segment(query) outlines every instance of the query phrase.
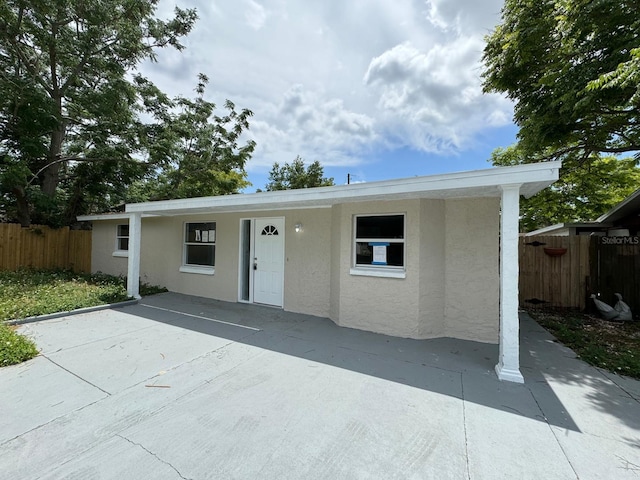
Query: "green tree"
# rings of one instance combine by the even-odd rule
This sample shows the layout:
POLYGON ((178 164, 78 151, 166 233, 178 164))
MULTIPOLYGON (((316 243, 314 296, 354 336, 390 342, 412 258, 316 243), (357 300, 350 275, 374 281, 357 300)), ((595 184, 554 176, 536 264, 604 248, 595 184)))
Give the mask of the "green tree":
POLYGON ((197 17, 195 10, 175 8, 175 17, 165 22, 154 17, 158 0, 0 0, 0 160, 0 190, 6 213, 26 226, 32 220, 52 224, 67 221, 81 211, 83 191, 96 187, 93 196, 116 194, 132 178, 142 178, 147 168, 136 159, 142 145, 141 134, 148 133, 139 120, 141 86, 147 85, 134 71, 143 60, 154 59, 156 50, 168 46, 181 50, 180 38, 190 31, 197 17), (68 187, 74 182, 76 186, 69 191, 61 191, 62 182, 68 187))
MULTIPOLYGON (((634 158, 619 159, 614 156, 602 157, 594 154, 586 163, 577 155, 569 155, 565 157, 560 173, 559 181, 530 198, 521 200, 520 217, 521 231, 530 231, 558 223, 594 220, 640 187, 640 171, 634 158)), ((491 161, 494 166, 509 166, 525 163, 525 156, 519 146, 515 145, 507 148, 496 149, 492 154, 491 161)))
POLYGON ((488 37, 484 53, 485 70, 483 74, 485 92, 502 92, 515 101, 514 120, 520 128, 518 136, 520 150, 531 159, 563 159, 567 154, 576 155, 584 162, 599 158, 595 153, 618 154, 640 150, 640 17, 640 2, 624 0, 506 0, 502 13, 502 21, 488 37))
POLYGON ((269 175, 269 182, 264 189, 270 191, 296 189, 308 188, 334 185, 334 178, 324 178, 324 171, 322 165, 317 161, 312 162, 306 169, 303 160, 299 155, 291 164, 287 163, 281 166, 275 162, 269 175))
POLYGON ((225 103, 226 114, 217 116, 215 104, 203 99, 208 78, 200 73, 195 100, 179 97, 170 102, 165 99, 155 104, 154 110, 157 123, 151 127, 157 133, 151 136, 153 144, 149 146, 150 161, 158 166, 151 178, 138 183, 127 200, 155 200, 220 195, 234 193, 249 185, 245 165, 255 148, 255 143, 251 140, 239 146, 240 135, 250 126, 248 120, 253 114, 248 108, 237 112, 233 103, 227 99, 225 103))

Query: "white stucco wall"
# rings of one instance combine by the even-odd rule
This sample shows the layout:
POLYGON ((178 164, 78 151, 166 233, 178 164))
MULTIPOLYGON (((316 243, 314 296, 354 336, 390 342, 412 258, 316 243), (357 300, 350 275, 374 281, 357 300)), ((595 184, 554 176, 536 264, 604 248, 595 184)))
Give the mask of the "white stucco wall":
MULTIPOLYGON (((264 212, 257 214, 214 214, 166 217, 150 217, 142 219, 141 278, 144 282, 165 286, 171 291, 233 302, 238 301, 238 280, 240 220, 244 218, 285 217, 285 278, 284 310, 332 318, 339 325, 398 336, 416 338, 448 336, 486 342, 498 342, 498 316, 499 287, 498 264, 499 198, 475 198, 475 199, 417 200, 347 203, 327 208, 264 212), (353 229, 354 214, 405 213, 405 240, 406 278, 387 278, 352 275, 353 229), (216 257, 215 276, 179 272, 182 263, 184 222, 216 222, 216 257), (297 234, 293 228, 296 223, 303 223, 303 231, 297 234)), ((112 257, 116 240, 116 226, 125 221, 95 221, 92 251, 92 270, 127 275, 127 258, 112 257)))
POLYGON ((496 198, 446 200, 446 216, 445 256, 446 260, 445 287, 445 336, 492 343, 498 343, 499 319, 499 209, 500 200, 496 198))
POLYGON ((294 210, 284 213, 286 230, 285 247, 284 309, 288 311, 303 313, 324 317, 330 317, 331 251, 331 231, 332 217, 330 208, 323 209, 294 210), (304 226, 301 232, 296 233, 294 227, 296 223, 300 223, 304 226))
POLYGON ((445 201, 424 199, 421 203, 420 222, 420 278, 419 301, 420 309, 419 338, 431 338, 443 336, 445 332, 444 322, 445 308, 445 234, 446 230, 445 217, 445 201))
POLYGON ((92 272, 100 272, 112 275, 127 275, 127 257, 114 257, 113 254, 116 249, 117 224, 127 224, 128 220, 121 220, 119 221, 111 220, 109 221, 101 221, 93 223, 92 238, 92 255, 91 266, 92 272))
POLYGON ((342 239, 343 235, 349 235, 349 231, 343 232, 340 227, 342 216, 342 205, 334 205, 332 208, 331 241, 330 298, 330 313, 329 317, 335 322, 339 324, 340 314, 340 305, 341 279, 344 271, 349 269, 349 264, 344 265, 341 257, 342 245, 342 239))
MULTIPOLYGON (((167 287, 170 291, 232 302, 238 301, 238 281, 240 218, 256 218, 243 214, 206 214, 200 215, 165 217, 146 217, 142 219, 141 258, 140 278, 143 282, 167 287), (216 222, 216 262, 214 275, 180 272, 183 255, 183 234, 185 222, 216 222)), ((284 306, 285 310, 326 317, 330 316, 331 209, 309 209, 284 212, 261 212, 260 217, 285 217, 285 285, 284 306), (304 225, 303 232, 296 233, 293 226, 299 222, 304 225)), ((92 270, 118 275, 127 275, 127 258, 113 257, 116 240, 116 229, 118 224, 126 224, 127 220, 94 222, 92 248, 92 270)))
POLYGON ((339 226, 341 233, 339 249, 335 250, 340 259, 339 288, 339 316, 336 323, 344 326, 404 337, 419 337, 418 297, 419 281, 419 242, 414 241, 420 236, 420 200, 405 201, 354 203, 343 204, 339 214, 339 226), (351 275, 348 271, 353 264, 352 254, 353 246, 353 217, 358 214, 382 214, 405 213, 405 242, 406 278, 386 278, 351 275))

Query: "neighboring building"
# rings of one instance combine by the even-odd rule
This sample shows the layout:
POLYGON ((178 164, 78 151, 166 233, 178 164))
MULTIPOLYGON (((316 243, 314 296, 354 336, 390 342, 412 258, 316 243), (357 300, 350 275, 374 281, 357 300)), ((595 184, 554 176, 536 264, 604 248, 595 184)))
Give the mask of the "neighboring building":
POLYGON ((594 221, 588 222, 575 222, 561 223, 539 229, 525 234, 525 236, 547 235, 556 236, 587 235, 612 236, 640 236, 640 188, 613 208, 594 221))
MULTIPOLYGON (((496 369, 501 379, 521 382, 518 341, 518 237, 519 195, 531 196, 558 179, 560 161, 459 173, 330 187, 128 204, 124 214, 91 215, 78 218, 82 221, 93 221, 92 269, 165 286, 171 291, 227 301, 270 305, 290 311, 331 318, 338 325, 398 336, 414 338, 452 337, 500 344, 500 358, 496 369)), ((138 296, 138 282, 129 282, 129 294, 138 296)))

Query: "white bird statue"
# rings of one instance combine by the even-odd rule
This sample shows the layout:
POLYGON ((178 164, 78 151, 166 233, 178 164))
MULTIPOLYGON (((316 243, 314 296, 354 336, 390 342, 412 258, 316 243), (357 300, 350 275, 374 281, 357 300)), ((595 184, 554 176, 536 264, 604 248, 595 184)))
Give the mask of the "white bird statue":
POLYGON ((616 320, 623 320, 625 321, 633 319, 631 310, 629 306, 622 300, 622 295, 619 293, 613 293, 618 298, 618 302, 614 305, 614 309, 619 315, 616 320))
POLYGON ((609 320, 618 319, 620 313, 612 307, 596 298, 596 294, 592 294, 591 297, 600 313, 604 319, 609 320))

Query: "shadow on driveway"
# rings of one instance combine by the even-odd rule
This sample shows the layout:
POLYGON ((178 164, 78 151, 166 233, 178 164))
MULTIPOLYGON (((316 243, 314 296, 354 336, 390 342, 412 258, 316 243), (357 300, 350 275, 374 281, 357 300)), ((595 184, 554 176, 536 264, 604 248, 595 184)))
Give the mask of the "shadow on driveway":
POLYGON ((599 388, 599 393, 595 393, 600 408, 636 425, 637 419, 628 418, 620 409, 615 393, 605 388, 606 378, 590 367, 571 369, 568 364, 584 365, 563 349, 558 353, 558 346, 548 334, 530 319, 526 319, 521 354, 526 385, 498 381, 494 371, 498 355, 498 345, 447 338, 423 340, 404 339, 337 326, 329 319, 293 313, 257 305, 229 303, 197 297, 171 293, 144 298, 139 305, 125 309, 128 313, 177 327, 308 360, 475 403, 482 406, 522 416, 573 431, 581 431, 547 382, 547 378, 588 382, 599 388), (546 361, 552 361, 553 367, 545 368, 546 361))
POLYGON ((330 320, 261 306, 223 302, 171 293, 144 298, 139 304, 23 326, 37 341, 43 353, 28 363, 0 370, 0 477, 11 478, 266 478, 299 479, 354 478, 425 479, 457 478, 634 479, 640 471, 640 383, 591 368, 523 313, 521 317, 521 362, 525 385, 499 381, 494 371, 499 346, 447 338, 427 340, 402 339, 337 326, 330 320))

